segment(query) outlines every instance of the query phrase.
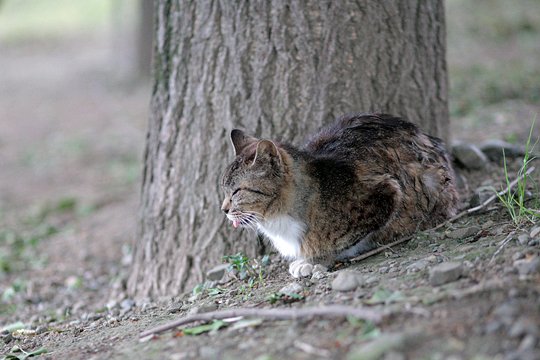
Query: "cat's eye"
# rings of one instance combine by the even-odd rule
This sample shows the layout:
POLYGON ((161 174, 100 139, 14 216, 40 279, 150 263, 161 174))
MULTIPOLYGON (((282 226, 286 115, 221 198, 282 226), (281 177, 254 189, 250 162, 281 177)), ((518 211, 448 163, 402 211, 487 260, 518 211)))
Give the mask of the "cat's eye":
POLYGON ((241 188, 237 188, 236 191, 235 189, 231 196, 232 197, 233 196, 241 190, 243 190, 241 188))

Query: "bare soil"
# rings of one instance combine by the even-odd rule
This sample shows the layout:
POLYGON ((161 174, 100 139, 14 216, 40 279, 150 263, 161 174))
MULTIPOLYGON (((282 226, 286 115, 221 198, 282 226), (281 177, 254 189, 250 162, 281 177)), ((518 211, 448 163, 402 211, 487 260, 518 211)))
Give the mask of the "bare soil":
MULTIPOLYGON (((540 254, 539 236, 520 242, 517 235, 529 234, 535 225, 528 221, 516 227, 501 204, 494 203, 478 214, 467 216, 438 231, 421 233, 404 245, 315 278, 293 281, 287 273, 287 264, 274 255, 252 282, 228 275, 220 282, 205 283, 206 288, 166 299, 133 301, 125 296, 123 283, 129 267, 131 246, 136 230, 140 170, 149 98, 149 85, 124 79, 110 67, 109 48, 96 38, 1 46, 0 67, 0 228, 1 232, 0 327, 21 321, 20 328, 29 331, 2 332, 0 343, 0 354, 12 353, 15 345, 26 351, 46 348, 45 359, 186 359, 190 358, 309 359, 316 358, 381 359, 540 359, 540 268, 533 267, 540 254), (177 329, 141 342, 138 333, 190 313, 232 308, 296 308, 331 304, 363 306, 386 314, 382 322, 376 324, 352 319, 301 319, 244 323, 197 335, 189 335, 177 329), (430 273, 437 264, 450 261, 459 263, 463 272, 458 279, 436 287, 430 281, 430 273), (352 273, 359 285, 350 291, 337 291, 331 283, 343 270, 352 273), (275 293, 290 283, 297 283, 294 293, 282 298, 275 293)), ((516 133, 518 143, 524 143, 536 104, 514 101, 485 109, 478 123, 454 121, 454 138, 476 143, 486 138, 516 133)), ((472 192, 483 184, 502 188, 504 171, 501 164, 490 162, 483 171, 461 171, 469 190, 462 189, 463 208, 468 207, 472 192)), ((514 175, 519 165, 519 159, 510 164, 514 175)))

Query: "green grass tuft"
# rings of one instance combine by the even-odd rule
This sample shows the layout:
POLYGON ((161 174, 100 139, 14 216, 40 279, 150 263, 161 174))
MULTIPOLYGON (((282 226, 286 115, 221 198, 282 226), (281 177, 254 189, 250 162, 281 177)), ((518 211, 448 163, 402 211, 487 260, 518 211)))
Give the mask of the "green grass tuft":
MULTIPOLYGON (((528 172, 531 162, 536 158, 531 154, 538 142, 538 138, 533 144, 531 140, 536 119, 535 117, 531 126, 525 147, 525 153, 522 164, 517 173, 517 182, 515 191, 511 190, 502 195, 497 194, 499 199, 507 210, 513 222, 517 226, 527 222, 535 223, 540 216, 540 212, 537 208, 538 206, 529 207, 526 203, 528 199, 527 186, 532 185, 535 189, 534 194, 538 197, 538 191, 537 186, 533 181, 528 172)), ((503 149, 503 159, 505 180, 507 188, 510 188, 510 180, 506 157, 503 149)))

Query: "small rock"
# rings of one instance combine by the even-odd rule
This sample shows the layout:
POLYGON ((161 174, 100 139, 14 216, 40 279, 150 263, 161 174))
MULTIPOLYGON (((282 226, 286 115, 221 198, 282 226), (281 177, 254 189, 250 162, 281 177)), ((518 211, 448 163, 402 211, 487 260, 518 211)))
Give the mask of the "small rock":
POLYGON ((520 234, 518 237, 518 242, 522 245, 527 245, 528 241, 529 243, 530 238, 528 234, 520 234))
POLYGON ((525 155, 525 151, 523 147, 517 146, 501 140, 493 139, 494 140, 489 140, 482 143, 479 148, 491 161, 503 161, 503 149, 504 151, 504 155, 508 158, 513 158, 525 155))
POLYGON ((349 271, 341 271, 332 282, 332 289, 338 291, 351 291, 356 289, 359 285, 358 276, 349 271))
POLYGON ((452 147, 452 153, 457 161, 465 167, 465 168, 475 170, 483 169, 486 165, 488 161, 487 156, 477 147, 475 145, 463 143, 458 143, 452 147))
POLYGON ((183 306, 180 304, 174 304, 167 309, 168 313, 172 313, 171 314, 180 312, 181 310, 182 312, 183 306))
POLYGON ((476 226, 473 226, 465 228, 460 228, 452 231, 448 233, 447 234, 448 237, 454 239, 463 239, 477 234, 477 233, 482 230, 478 227, 476 226))
POLYGON ((437 286, 457 280, 463 274, 462 266, 460 263, 452 262, 444 262, 431 268, 430 272, 429 281, 432 286, 437 286))
POLYGON ((311 280, 311 281, 316 282, 322 279, 327 277, 327 272, 316 271, 312 273, 311 280))
POLYGON ((282 294, 300 294, 303 290, 303 289, 302 285, 297 282, 292 282, 280 289, 278 292, 282 294))
POLYGON ((520 275, 529 275, 534 274, 540 272, 540 257, 536 256, 533 257, 528 259, 524 259, 518 260, 514 262, 514 266, 517 268, 520 275))
POLYGON ((423 340, 423 336, 419 333, 414 333, 386 333, 367 343, 353 348, 349 354, 348 359, 384 359, 383 355, 393 352, 397 352, 401 353, 405 349, 413 346, 423 340))
POLYGON ((513 262, 514 261, 519 260, 524 258, 525 256, 524 254, 520 252, 517 252, 512 255, 513 262))
POLYGON ((119 307, 119 305, 117 301, 113 300, 109 301, 106 305, 107 309, 110 310, 111 310, 115 308, 119 307))
POLYGON ((120 306, 122 310, 127 311, 131 310, 135 305, 135 301, 132 299, 126 299, 121 302, 120 306))
POLYGON ((512 326, 508 334, 511 337, 522 337, 528 334, 534 335, 538 335, 538 328, 532 320, 528 318, 522 317, 515 322, 512 326))
POLYGON ((537 246, 539 244, 539 240, 537 239, 532 239, 526 244, 529 246, 537 246))
MULTIPOLYGON (((364 281, 365 286, 369 287, 374 286, 379 283, 379 277, 377 276, 368 276, 364 281)), ((360 284, 360 279, 358 279, 358 280, 360 284)), ((360 285, 362 285, 361 283, 360 285)))
POLYGON ((429 260, 425 259, 421 259, 411 264, 406 267, 407 273, 417 272, 423 270, 428 267, 429 263, 430 264, 429 260))
POLYGON ((229 264, 223 264, 216 266, 208 271, 207 270, 206 276, 207 280, 212 281, 219 281, 225 276, 226 272, 229 267, 229 264))
POLYGON ((36 334, 42 334, 48 331, 48 326, 42 325, 41 325, 36 328, 36 334))
MULTIPOLYGON (((481 186, 475 190, 469 202, 469 206, 471 207, 475 207, 480 205, 490 198, 490 197, 494 195, 494 191, 492 186, 481 186)), ((490 226, 493 226, 493 221, 492 223, 490 226)), ((484 228, 484 226, 481 227, 484 228)))
POLYGON ((103 318, 103 314, 99 313, 92 313, 94 314, 90 314, 87 316, 87 320, 90 321, 94 322, 102 318, 103 318))
POLYGON ((495 222, 491 220, 489 220, 485 222, 482 225, 482 229, 485 230, 489 229, 495 225, 495 222))
POLYGON ((532 228, 530 232, 530 237, 532 238, 536 238, 540 233, 540 226, 536 226, 532 228))
POLYGON ((529 334, 524 337, 520 344, 518 349, 519 351, 534 350, 538 341, 538 340, 535 335, 529 334))
POLYGON ((2 334, 1 338, 4 343, 5 344, 6 344, 10 343, 13 339, 13 338, 12 334, 8 332, 7 334, 2 334))
POLYGON ((215 304, 211 303, 212 304, 207 304, 205 305, 192 307, 188 312, 189 315, 192 315, 214 311, 219 307, 215 304))
POLYGON ((502 322, 493 320, 494 321, 491 321, 486 324, 485 331, 488 334, 492 334, 500 330, 504 327, 504 324, 502 322))
POLYGON ((497 307, 493 312, 496 317, 501 320, 507 325, 511 323, 513 318, 518 314, 519 314, 519 309, 514 305, 510 303, 503 303, 503 304, 497 307))
POLYGON ((312 271, 315 273, 316 272, 320 272, 324 273, 328 272, 328 268, 320 264, 315 264, 312 271))

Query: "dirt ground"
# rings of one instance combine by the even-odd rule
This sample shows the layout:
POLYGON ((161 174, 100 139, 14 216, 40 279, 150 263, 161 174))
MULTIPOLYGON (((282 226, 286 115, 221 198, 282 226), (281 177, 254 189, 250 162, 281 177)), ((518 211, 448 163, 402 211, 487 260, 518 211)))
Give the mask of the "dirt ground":
MULTIPOLYGON (((540 230, 532 220, 515 225, 505 208, 497 201, 436 231, 420 233, 409 242, 362 261, 295 282, 287 274, 287 264, 272 254, 268 260, 252 259, 242 264, 251 272, 244 281, 239 279, 241 271, 220 274, 188 293, 165 299, 132 301, 122 292, 130 262, 131 246, 136 233, 139 184, 150 90, 148 82, 129 80, 111 65, 111 45, 99 35, 41 41, 0 44, 0 245, 0 355, 23 359, 26 352, 41 350, 43 359, 296 359, 540 359, 540 230), (176 329, 140 341, 139 333, 185 315, 232 308, 302 308, 334 304, 364 307, 382 316, 380 321, 366 321, 353 318, 305 318, 294 320, 238 320, 228 323, 214 322, 214 330, 195 335, 176 329), (440 286, 433 274, 441 263, 455 263, 457 274, 447 271, 442 275, 452 277, 440 286)), ((452 94, 452 139, 477 144, 492 137, 524 145, 532 121, 540 109, 538 87, 528 82, 540 74, 539 70, 527 70, 529 77, 506 78, 486 99, 487 89, 475 83, 474 73, 486 84, 499 75, 483 68, 471 70, 496 54, 511 62, 524 56, 522 52, 509 50, 514 39, 503 31, 518 31, 527 56, 539 52, 538 46, 527 40, 531 30, 537 40, 540 25, 531 19, 532 30, 520 19, 518 30, 493 28, 502 33, 487 49, 479 45, 465 55, 457 45, 448 49, 452 87, 478 93, 452 94), (528 90, 513 97, 514 87, 528 90)), ((474 191, 489 186, 501 189, 504 183, 504 170, 500 161, 488 161, 483 170, 459 170, 468 187, 462 191, 463 209, 468 207, 474 191)), ((460 29, 450 32, 450 45, 462 30, 474 31, 462 10, 455 7, 449 7, 450 25, 460 29)), ((537 208, 538 189, 530 182, 527 206, 537 208)), ((509 177, 514 178, 520 165, 521 158, 510 161, 509 177)), ((181 328, 196 326, 193 331, 205 331, 194 323, 181 328)), ((493 72, 503 65, 492 63, 493 72)), ((484 41, 480 30, 477 43, 484 41)), ((530 164, 540 168, 540 160, 530 164)), ((538 181, 539 169, 532 176, 538 181)), ((513 17, 506 23, 516 24, 513 17)))

